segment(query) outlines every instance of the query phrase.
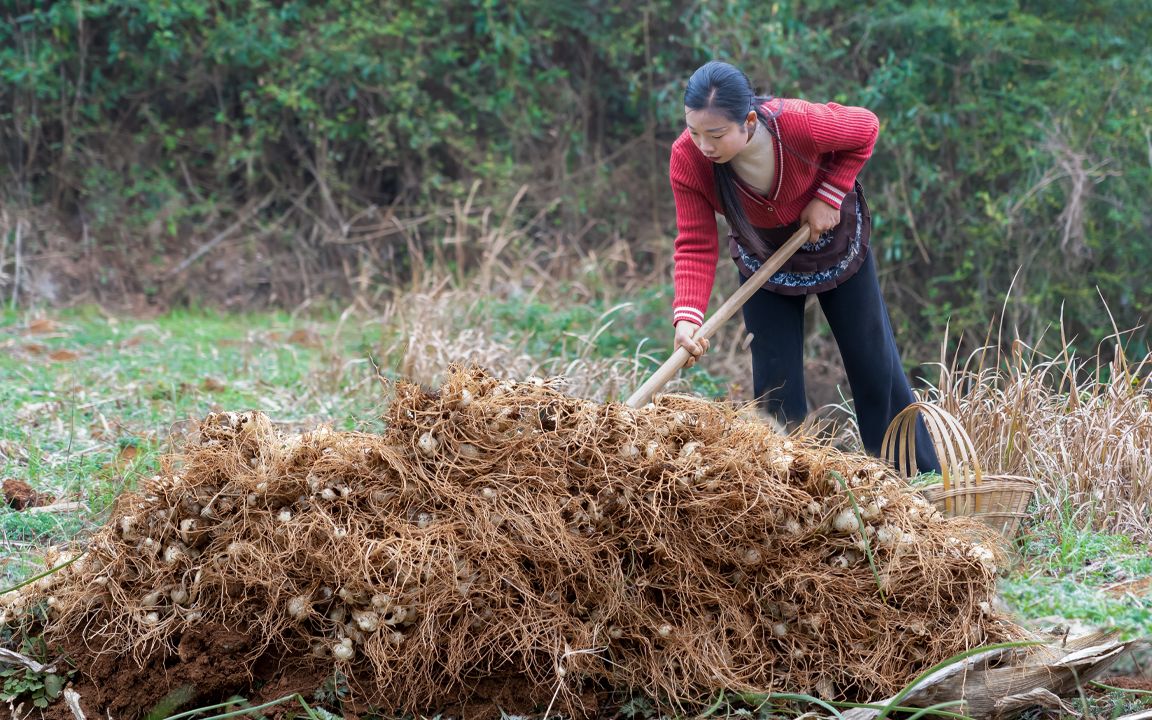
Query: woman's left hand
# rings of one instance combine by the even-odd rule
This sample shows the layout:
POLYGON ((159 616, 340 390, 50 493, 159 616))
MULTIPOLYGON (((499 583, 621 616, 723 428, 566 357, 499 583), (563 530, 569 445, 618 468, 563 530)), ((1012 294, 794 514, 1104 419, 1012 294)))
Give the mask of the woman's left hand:
POLYGON ((841 218, 839 209, 835 208, 818 198, 814 198, 805 208, 800 215, 800 223, 809 225, 812 233, 810 241, 814 241, 819 236, 838 225, 841 218))

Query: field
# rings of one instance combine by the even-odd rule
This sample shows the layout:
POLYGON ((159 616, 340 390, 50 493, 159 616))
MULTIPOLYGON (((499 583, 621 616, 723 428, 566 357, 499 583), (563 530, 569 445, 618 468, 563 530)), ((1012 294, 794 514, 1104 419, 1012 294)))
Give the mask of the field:
MULTIPOLYGON (((394 399, 397 378, 437 387, 453 361, 474 362, 512 379, 565 375, 571 395, 601 402, 626 396, 662 358, 664 296, 646 292, 647 304, 615 304, 603 296, 574 307, 551 297, 479 296, 451 290, 439 293, 414 293, 377 314, 363 309, 236 315, 184 310, 143 318, 114 317, 95 309, 40 313, 7 311, 0 322, 0 463, 9 505, 0 510, 4 586, 13 586, 44 571, 46 550, 86 540, 107 522, 119 499, 161 471, 209 413, 254 409, 263 412, 285 434, 327 426, 338 432, 383 433, 388 427, 381 415, 394 399)), ((1021 347, 1015 356, 953 364, 925 394, 957 414, 969 429, 987 467, 1037 478, 1042 485, 1011 562, 998 578, 1000 610, 1029 628, 1114 629, 1122 640, 1152 637, 1152 557, 1147 512, 1152 495, 1152 426, 1145 367, 1116 361, 1096 375, 1074 358, 1043 359, 1021 347)), ((676 389, 711 398, 740 397, 743 368, 737 338, 726 338, 703 368, 689 373, 676 389)), ((1139 692, 1090 686, 1072 705, 1091 716, 1117 716, 1143 708, 1139 692)), ((3 693, 26 701, 61 691, 57 680, 38 685, 28 673, 9 671, 3 693)), ((310 713, 340 712, 339 676, 332 677, 303 702, 310 713)), ((1148 655, 1137 648, 1113 670, 1122 675, 1148 677, 1148 655)), ((854 434, 841 409, 826 414, 841 421, 825 441, 852 451, 854 434)), ((617 716, 640 717, 653 712, 645 697, 620 698, 617 716)), ((712 711, 749 714, 748 705, 733 701, 712 711)), ((178 696, 153 712, 158 718, 182 708, 178 696)), ((771 708, 782 717, 790 715, 786 703, 771 708)))
MULTIPOLYGON (((475 2, 128 0, 65 3, 9 0, 0 12, 0 693, 14 719, 216 720, 235 716, 381 719, 727 718, 883 720, 890 717, 1152 720, 1152 225, 1145 201, 1152 182, 1152 4, 1145 0, 1017 3, 857 2, 475 2), (859 177, 871 214, 871 247, 895 337, 926 416, 954 418, 935 440, 971 453, 941 476, 909 473, 864 454, 838 347, 813 297, 805 314, 806 422, 789 435, 750 405, 749 337, 737 318, 718 331, 707 356, 641 409, 621 404, 669 355, 674 269, 685 267, 668 151, 684 132, 689 74, 708 58, 734 61, 755 90, 814 120, 825 102, 872 111, 880 133, 810 129, 821 182, 859 177), (1009 538, 931 498, 949 476, 978 477, 977 463, 991 482, 1032 482, 1009 538)), ((810 143, 785 119, 765 129, 777 136, 771 216, 790 221, 787 177, 810 143)), ((738 273, 722 259, 709 307, 734 292, 738 273)), ((739 122, 747 87, 708 95, 739 122)))

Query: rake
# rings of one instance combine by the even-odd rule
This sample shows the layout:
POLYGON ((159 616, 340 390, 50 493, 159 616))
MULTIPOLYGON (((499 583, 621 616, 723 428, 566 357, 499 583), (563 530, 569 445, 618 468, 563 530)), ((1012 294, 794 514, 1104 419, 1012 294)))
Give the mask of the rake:
MULTIPOLYGON (((701 325, 694 336, 696 340, 708 339, 767 282, 767 280, 810 238, 810 228, 804 224, 750 277, 701 325)), ((653 396, 672 379, 690 358, 690 353, 681 346, 627 399, 626 404, 633 408, 638 408, 650 402, 653 396)))

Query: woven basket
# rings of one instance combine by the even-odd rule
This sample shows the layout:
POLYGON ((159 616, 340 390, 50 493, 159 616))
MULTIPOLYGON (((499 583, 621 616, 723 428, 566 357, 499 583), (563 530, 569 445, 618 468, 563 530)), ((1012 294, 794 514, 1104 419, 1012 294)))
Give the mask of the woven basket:
POLYGON ((897 414, 888 427, 882 442, 882 456, 907 479, 917 474, 915 429, 917 416, 923 418, 941 466, 942 482, 922 488, 922 493, 944 516, 971 516, 979 519, 998 531, 1008 540, 1014 539, 1035 490, 1035 481, 1021 475, 984 475, 971 439, 957 419, 939 406, 924 402, 915 402, 897 414))

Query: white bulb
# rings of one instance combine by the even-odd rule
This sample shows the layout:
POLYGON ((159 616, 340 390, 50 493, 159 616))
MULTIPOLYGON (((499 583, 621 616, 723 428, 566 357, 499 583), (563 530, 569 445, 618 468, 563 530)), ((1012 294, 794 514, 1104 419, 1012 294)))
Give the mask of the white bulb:
POLYGON ((833 528, 838 532, 845 534, 853 533, 859 529, 859 523, 854 512, 851 508, 846 508, 836 515, 833 521, 833 528))
POLYGON ((359 610, 353 612, 353 618, 360 629, 366 632, 373 632, 379 627, 380 621, 380 617, 376 612, 368 610, 359 610))
POLYGON ((354 656, 355 652, 350 639, 346 638, 339 643, 334 645, 331 649, 332 655, 335 659, 343 661, 351 660, 354 656))
POLYGON ((430 457, 434 455, 438 447, 439 443, 432 433, 429 431, 420 436, 418 443, 418 447, 423 454, 430 457))
POLYGON ((302 595, 296 596, 290 599, 287 607, 289 615, 296 619, 302 619, 307 616, 311 606, 310 597, 302 595))

